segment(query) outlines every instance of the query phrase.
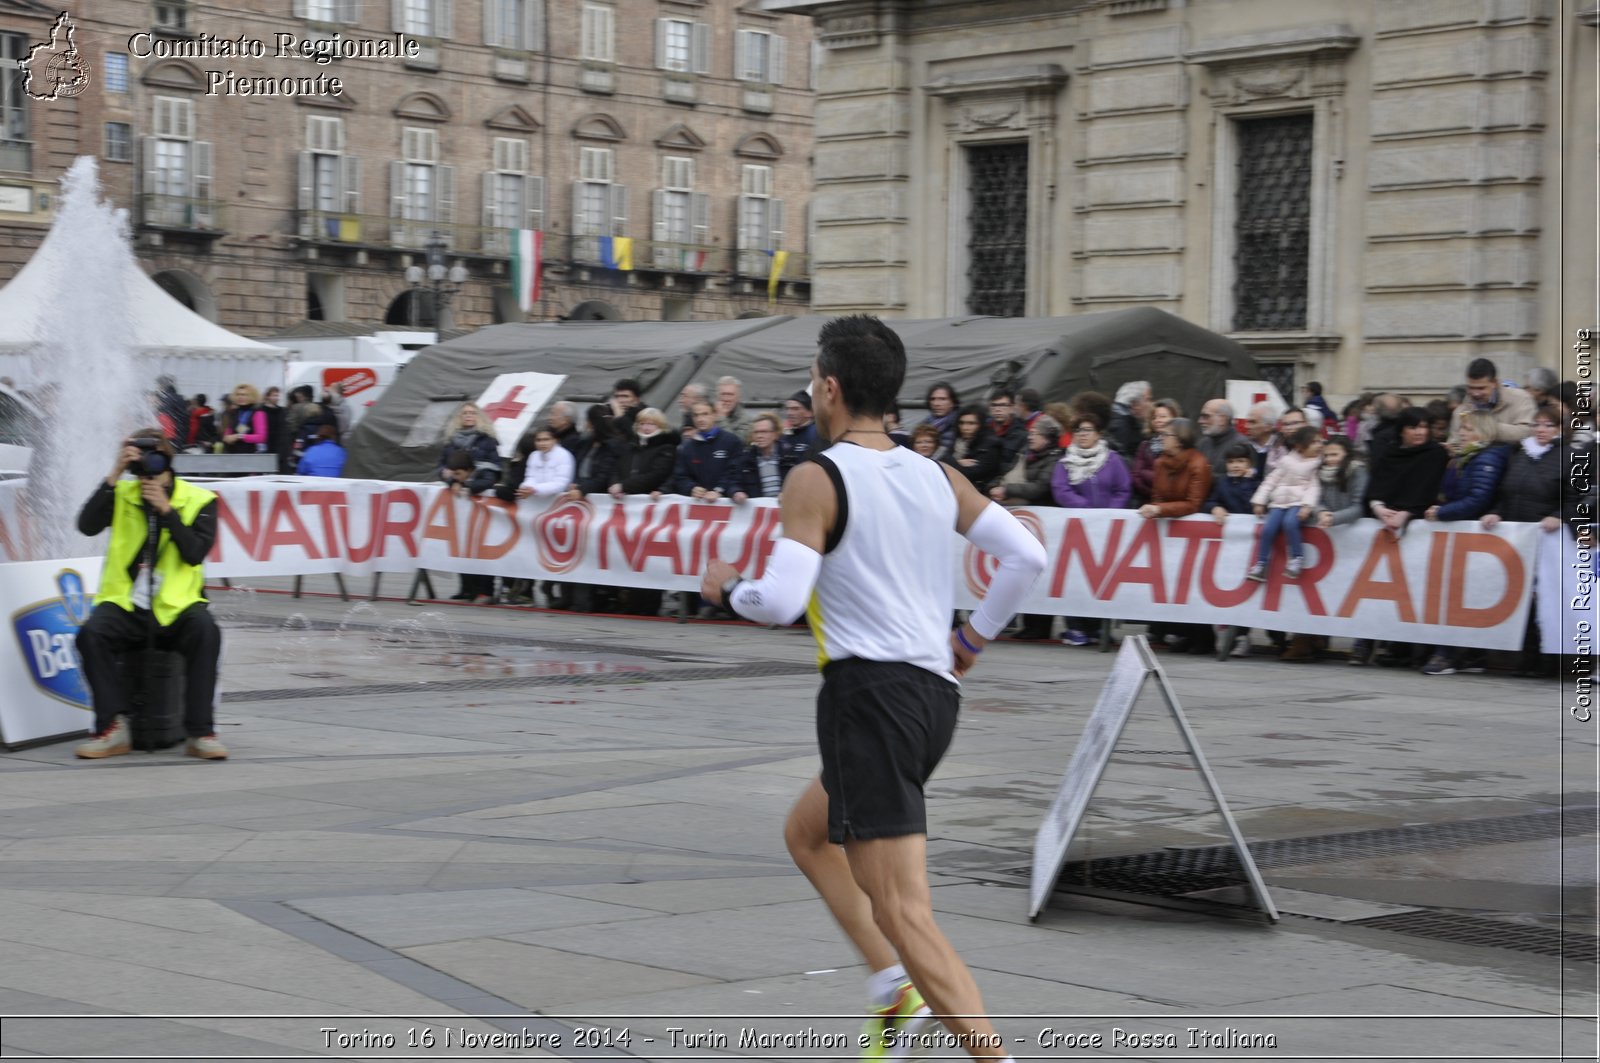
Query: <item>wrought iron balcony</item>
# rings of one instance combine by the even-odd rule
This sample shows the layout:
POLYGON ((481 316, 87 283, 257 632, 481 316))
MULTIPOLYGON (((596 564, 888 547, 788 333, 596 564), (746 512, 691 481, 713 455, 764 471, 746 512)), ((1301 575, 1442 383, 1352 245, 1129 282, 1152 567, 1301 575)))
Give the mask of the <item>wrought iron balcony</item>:
MULTIPOLYGON (((726 269, 726 252, 712 245, 635 239, 632 243, 631 270, 694 275, 707 275, 721 272, 726 269)), ((601 268, 613 268, 607 263, 602 242, 605 238, 597 236, 571 236, 567 238, 568 258, 572 265, 601 268)))
POLYGON ((223 205, 216 200, 162 195, 149 193, 138 196, 139 224, 145 228, 181 232, 212 239, 219 238, 225 234, 223 205))
POLYGON ((508 258, 512 252, 511 229, 394 218, 390 216, 316 210, 296 211, 296 234, 306 243, 332 247, 389 248, 423 251, 437 234, 454 255, 483 258, 508 258))
MULTIPOLYGON (((765 281, 770 278, 774 260, 773 254, 761 249, 740 249, 734 252, 734 275, 741 278, 753 278, 765 281)), ((784 282, 810 281, 810 254, 790 251, 787 256, 780 279, 784 282)))

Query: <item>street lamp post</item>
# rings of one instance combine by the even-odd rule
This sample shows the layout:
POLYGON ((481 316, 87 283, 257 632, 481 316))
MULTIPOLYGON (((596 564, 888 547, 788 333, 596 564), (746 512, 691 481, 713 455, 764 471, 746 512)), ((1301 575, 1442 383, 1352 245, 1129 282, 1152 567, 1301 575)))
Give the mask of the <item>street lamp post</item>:
POLYGON ((426 269, 415 264, 406 269, 406 278, 414 293, 426 289, 432 293, 435 316, 435 328, 440 334, 453 328, 452 300, 469 277, 466 269, 459 264, 448 266, 446 256, 448 245, 441 234, 435 230, 426 247, 426 269))

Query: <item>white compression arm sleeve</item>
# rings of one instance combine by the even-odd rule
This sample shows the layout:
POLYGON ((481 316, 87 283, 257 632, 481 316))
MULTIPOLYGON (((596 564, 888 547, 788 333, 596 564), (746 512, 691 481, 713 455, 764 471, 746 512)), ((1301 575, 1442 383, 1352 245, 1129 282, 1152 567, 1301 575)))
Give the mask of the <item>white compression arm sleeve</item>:
POLYGON ((1047 555, 1042 545, 1015 517, 998 504, 991 502, 972 523, 966 534, 968 541, 999 561, 999 566, 979 607, 968 619, 974 630, 986 639, 993 639, 1003 630, 1026 596, 1035 579, 1046 565, 1047 555))
POLYGON ((729 598, 728 606, 741 617, 763 624, 792 624, 803 612, 820 572, 822 555, 793 539, 779 538, 766 562, 765 575, 758 581, 743 581, 736 586, 729 598))

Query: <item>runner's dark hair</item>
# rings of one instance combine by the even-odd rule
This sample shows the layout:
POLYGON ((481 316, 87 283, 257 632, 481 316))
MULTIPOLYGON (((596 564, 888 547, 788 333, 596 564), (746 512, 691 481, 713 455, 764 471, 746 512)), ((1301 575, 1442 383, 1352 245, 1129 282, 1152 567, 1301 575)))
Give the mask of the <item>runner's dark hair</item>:
POLYGON ((838 379, 845 408, 855 417, 880 417, 895 400, 904 381, 907 362, 903 344, 898 335, 878 318, 868 315, 852 315, 832 319, 819 331, 818 376, 838 379))

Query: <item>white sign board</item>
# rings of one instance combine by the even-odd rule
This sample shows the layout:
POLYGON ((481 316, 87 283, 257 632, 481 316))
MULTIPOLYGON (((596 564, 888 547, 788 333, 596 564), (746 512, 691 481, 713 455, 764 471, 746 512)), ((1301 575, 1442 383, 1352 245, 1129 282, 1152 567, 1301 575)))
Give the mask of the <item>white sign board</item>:
POLYGON ((1263 380, 1239 380, 1231 379, 1226 381, 1225 399, 1232 408, 1237 424, 1242 424, 1250 408, 1259 403, 1266 403, 1276 411, 1275 418, 1291 405, 1271 382, 1263 380))
POLYGON ((1094 790, 1110 758, 1148 674, 1135 649, 1133 638, 1125 638, 1068 766, 1057 796, 1036 834, 1031 887, 1030 919, 1037 919, 1061 871, 1075 833, 1094 790))
POLYGON ((93 722, 92 704, 74 646, 78 628, 88 617, 103 561, 101 557, 0 564, 0 611, 8 618, 0 652, 0 744, 8 748, 88 732, 93 722))
POLYGON ((1142 635, 1125 638, 1099 698, 1070 761, 1057 796, 1036 833, 1030 892, 1030 920, 1037 920, 1054 889, 1078 827, 1147 679, 1154 677, 1195 762, 1208 787, 1227 826, 1241 864, 1262 910, 1273 920, 1279 918, 1249 852, 1168 681, 1142 635))
POLYGON ((516 373, 497 376, 476 402, 486 422, 485 427, 492 426, 492 432, 498 438, 501 457, 510 457, 517 442, 527 430, 537 413, 548 403, 565 380, 565 375, 537 373, 516 373))

